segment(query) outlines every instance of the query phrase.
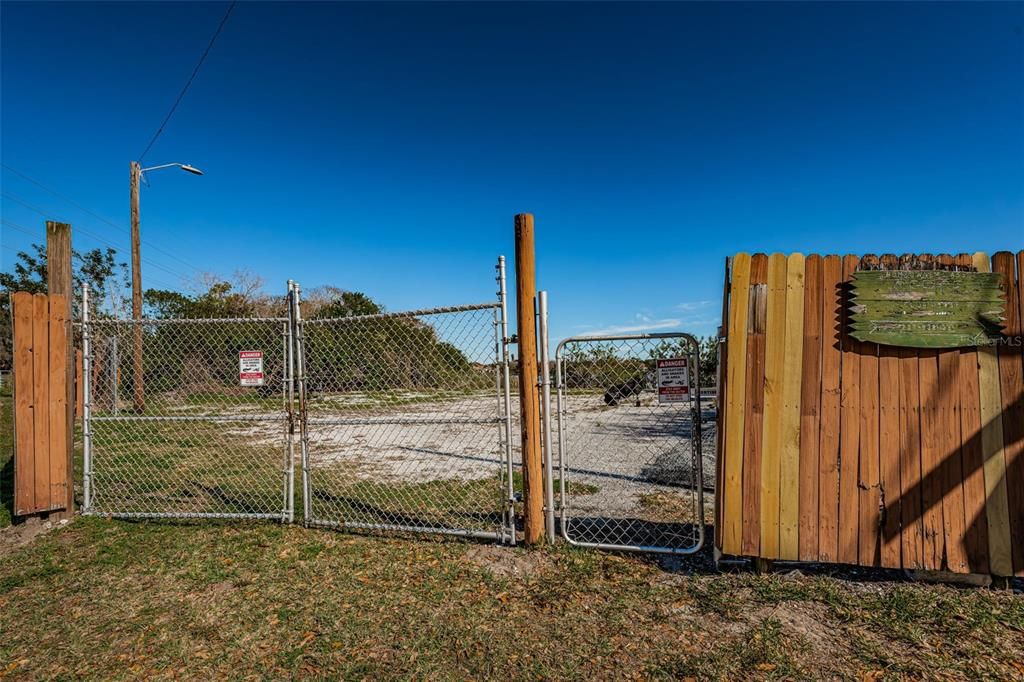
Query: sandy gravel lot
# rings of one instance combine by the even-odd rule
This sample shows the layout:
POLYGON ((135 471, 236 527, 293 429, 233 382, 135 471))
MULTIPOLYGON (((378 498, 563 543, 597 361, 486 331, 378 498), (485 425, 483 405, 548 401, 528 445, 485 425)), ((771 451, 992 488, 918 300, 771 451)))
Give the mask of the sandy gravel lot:
MULTIPOLYGON (((310 462, 312 469, 343 467, 352 478, 385 483, 415 483, 436 480, 474 480, 495 477, 500 470, 502 457, 502 432, 499 424, 457 423, 466 419, 492 420, 497 414, 498 400, 491 392, 438 400, 417 393, 377 400, 360 394, 316 397, 310 409, 310 462), (371 423, 336 425, 315 422, 339 418, 364 420, 371 423)), ((655 494, 689 496, 697 476, 693 466, 690 405, 657 405, 655 396, 648 392, 616 406, 605 406, 601 394, 574 394, 566 396, 564 442, 568 466, 565 480, 582 486, 586 493, 573 496, 573 513, 621 516, 635 515, 645 496, 655 494)), ((714 479, 714 413, 706 406, 702 422, 704 487, 710 490, 714 479)), ((279 426, 259 423, 234 426, 232 432, 267 443, 279 442, 279 426)), ((520 465, 517 418, 512 425, 513 463, 520 465)), ((559 415, 553 414, 553 438, 558 445, 559 415)), ((559 477, 559 451, 556 447, 554 466, 559 477)), ((512 414, 518 415, 518 400, 513 396, 512 414)))

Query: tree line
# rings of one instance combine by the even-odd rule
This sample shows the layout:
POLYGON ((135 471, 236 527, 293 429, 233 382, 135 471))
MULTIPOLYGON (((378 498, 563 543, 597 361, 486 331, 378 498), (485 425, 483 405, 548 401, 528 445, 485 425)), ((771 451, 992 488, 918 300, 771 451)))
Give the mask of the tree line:
MULTIPOLYGON (((448 387, 468 389, 486 385, 478 370, 461 349, 440 339, 433 326, 415 318, 380 318, 318 328, 308 334, 307 351, 319 391, 362 391, 448 387)), ((254 322, 218 324, 147 325, 144 329, 144 377, 147 393, 193 395, 238 388, 238 350, 264 349, 265 385, 260 394, 279 391, 283 374, 282 325, 254 322)), ((203 273, 184 290, 146 289, 143 298, 146 319, 170 320, 242 318, 247 319, 284 318, 288 316, 286 296, 266 293, 261 279, 243 270, 228 278, 203 273)), ((81 319, 79 292, 84 284, 90 288, 90 316, 94 319, 129 319, 131 314, 128 268, 111 248, 74 254, 75 318, 81 319)), ((118 406, 123 398, 131 398, 132 367, 130 325, 102 325, 94 328, 93 343, 94 399, 98 408, 118 406)), ((335 286, 322 286, 303 293, 303 314, 306 319, 346 318, 384 313, 386 308, 362 292, 347 291, 335 286)), ((9 291, 46 292, 46 248, 35 244, 29 251, 21 252, 11 271, 0 273, 0 284, 9 291)), ((0 305, 0 369, 11 369, 10 296, 3 296, 0 305)))

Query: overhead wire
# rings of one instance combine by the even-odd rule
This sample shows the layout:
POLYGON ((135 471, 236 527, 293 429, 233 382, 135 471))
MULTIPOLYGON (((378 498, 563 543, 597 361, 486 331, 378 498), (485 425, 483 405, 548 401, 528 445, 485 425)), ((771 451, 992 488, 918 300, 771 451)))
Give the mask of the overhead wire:
MULTIPOLYGON (((8 164, 0 162, 0 166, 58 198, 68 203, 96 219, 122 232, 127 232, 127 227, 119 225, 68 197, 56 191, 8 164)), ((149 241, 145 241, 144 244, 147 250, 151 249, 162 254, 199 273, 203 274, 204 270, 182 259, 170 251, 159 246, 149 241)))
POLYGON ((217 28, 199 59, 187 81, 158 128, 138 158, 139 164, 161 134, 197 75, 238 1, 233 0, 228 7, 217 28))
MULTIPOLYGON (((51 212, 45 211, 4 189, 0 194, 5 198, 15 202, 30 210, 35 212, 47 219, 57 220, 51 212)), ((75 226, 75 230, 90 237, 95 240, 122 253, 129 253, 130 249, 126 249, 121 245, 111 241, 102 236, 83 227, 79 224, 75 226)), ((160 270, 169 275, 184 282, 189 280, 188 276, 147 258, 140 258, 141 262, 146 265, 160 270)))
MULTIPOLYGON (((0 218, 0 223, 10 228, 28 235, 37 240, 45 242, 46 236, 6 218, 0 218)), ((149 277, 150 281, 172 289, 179 286, 170 283, 159 277, 149 277)), ((11 252, 19 254, 23 252, 28 253, 27 249, 18 249, 5 244, 4 247, 11 252)))

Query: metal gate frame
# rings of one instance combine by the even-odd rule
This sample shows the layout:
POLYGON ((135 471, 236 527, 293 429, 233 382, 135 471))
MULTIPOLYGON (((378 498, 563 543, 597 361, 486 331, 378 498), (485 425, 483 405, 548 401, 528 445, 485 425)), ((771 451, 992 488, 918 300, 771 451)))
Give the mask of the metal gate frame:
POLYGON ((323 527, 366 531, 409 532, 461 536, 494 540, 512 545, 516 544, 514 470, 512 454, 512 421, 510 375, 510 361, 507 301, 505 259, 501 255, 496 266, 497 298, 496 302, 444 307, 420 310, 312 320, 303 319, 301 311, 301 288, 294 284, 294 340, 302 477, 304 524, 308 527, 323 527), (499 473, 504 494, 503 509, 494 510, 500 513, 501 527, 493 532, 474 529, 339 520, 316 517, 312 504, 315 492, 310 454, 310 427, 337 426, 418 425, 423 424, 494 424, 498 427, 499 473), (436 419, 392 418, 316 417, 309 414, 309 392, 310 365, 306 350, 308 328, 326 325, 345 325, 374 320, 413 318, 438 314, 466 312, 478 310, 493 310, 495 381, 497 412, 494 418, 440 418, 436 419))
MULTIPOLYGON (((293 309, 291 285, 289 287, 289 316, 270 318, 197 318, 174 320, 145 319, 135 320, 114 319, 90 320, 89 287, 84 285, 82 293, 83 393, 83 499, 82 514, 108 516, 116 518, 243 519, 275 519, 287 524, 294 520, 294 477, 293 352, 294 321, 290 313, 293 309), (164 326, 227 325, 232 324, 280 324, 282 329, 282 384, 281 389, 282 407, 279 413, 243 415, 212 414, 180 416, 153 414, 117 414, 100 416, 94 415, 95 388, 92 382, 94 333, 96 328, 121 325, 132 329, 136 339, 140 339, 142 326, 164 326), (280 511, 255 511, 251 512, 126 510, 96 508, 94 486, 96 474, 94 458, 95 425, 101 423, 146 423, 155 424, 176 422, 237 423, 275 422, 279 420, 284 428, 282 440, 281 497, 282 503, 280 511)), ((117 405, 117 386, 120 382, 115 379, 113 395, 115 409, 117 405)))
MULTIPOLYGON (((701 384, 698 339, 691 334, 667 332, 642 334, 579 336, 562 339, 557 346, 555 357, 557 398, 560 519, 561 536, 568 544, 596 549, 681 555, 695 554, 702 549, 705 539, 704 479, 701 428, 701 384), (693 545, 686 547, 649 546, 584 541, 572 538, 571 496, 567 484, 571 471, 566 440, 567 421, 564 351, 567 344, 578 342, 601 342, 657 340, 655 339, 680 339, 686 341, 690 348, 689 358, 693 369, 691 383, 694 389, 691 400, 691 456, 695 470, 697 540, 693 545)), ((547 292, 541 292, 538 301, 542 343, 541 355, 542 369, 541 385, 542 393, 544 442, 546 454, 545 471, 549 538, 554 535, 552 461, 554 456, 549 413, 550 405, 547 348, 547 292)))

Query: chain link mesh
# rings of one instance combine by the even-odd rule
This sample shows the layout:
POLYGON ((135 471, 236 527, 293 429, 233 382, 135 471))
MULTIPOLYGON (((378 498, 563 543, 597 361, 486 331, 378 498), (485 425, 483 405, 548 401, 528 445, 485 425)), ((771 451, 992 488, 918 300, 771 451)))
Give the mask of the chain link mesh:
POLYGON ((100 321, 84 323, 89 342, 89 415, 86 426, 90 442, 87 473, 90 491, 86 513, 132 516, 203 517, 285 517, 290 503, 286 498, 286 477, 289 464, 288 409, 283 389, 287 376, 288 319, 271 319, 100 321), (240 351, 263 351, 263 386, 240 386, 240 351), (141 346, 141 382, 136 368, 136 343, 141 346))
POLYGON ((557 355, 558 407, 553 414, 557 425, 560 480, 554 483, 561 512, 563 534, 570 542, 599 547, 685 552, 698 550, 703 540, 704 505, 700 437, 714 439, 710 411, 695 423, 696 410, 694 368, 697 347, 692 338, 683 334, 616 338, 569 339, 560 344, 557 355), (687 358, 692 387, 686 402, 659 402, 657 359, 687 358))
POLYGON ((304 321, 300 337, 305 373, 304 383, 307 522, 355 529, 422 531, 506 538, 507 522, 505 405, 501 391, 502 361, 498 303, 411 312, 304 321))

